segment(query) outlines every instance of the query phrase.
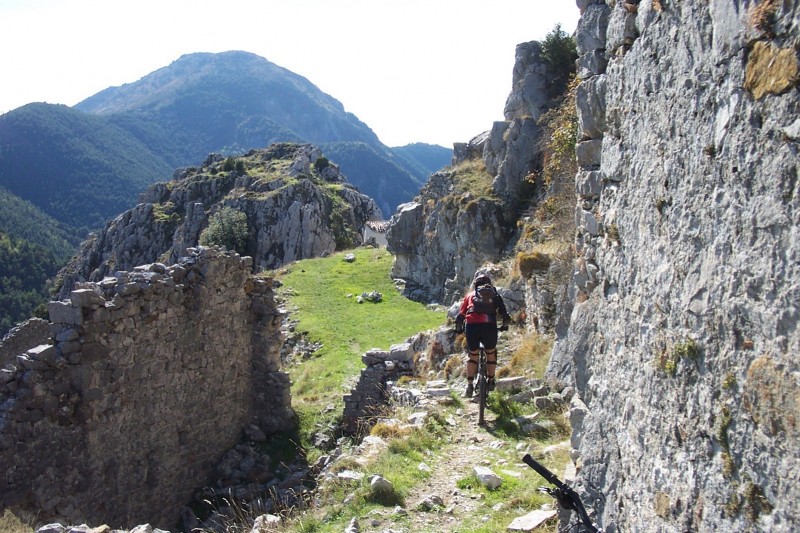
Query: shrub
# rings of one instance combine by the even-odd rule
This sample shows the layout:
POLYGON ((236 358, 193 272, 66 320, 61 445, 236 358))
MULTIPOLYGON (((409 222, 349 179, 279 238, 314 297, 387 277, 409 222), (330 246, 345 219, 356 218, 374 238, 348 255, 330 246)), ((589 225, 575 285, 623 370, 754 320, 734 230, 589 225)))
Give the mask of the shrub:
POLYGON ((678 364, 681 360, 696 361, 700 355, 700 348, 696 341, 691 338, 687 339, 674 345, 671 351, 667 350, 663 350, 659 356, 657 362, 658 367, 666 373, 669 377, 673 377, 677 374, 678 364))
POLYGON ((687 338, 685 341, 675 345, 674 349, 675 359, 684 358, 694 360, 698 358, 700 354, 700 349, 696 341, 691 338, 687 338))
POLYGON ((548 73, 547 92, 552 99, 564 93, 571 77, 576 73, 575 61, 578 57, 575 40, 562 30, 559 23, 547 35, 542 44, 542 56, 547 66, 548 73))
POLYGON ((318 158, 317 158, 315 162, 314 163, 314 167, 315 171, 319 173, 321 172, 330 165, 329 161, 326 157, 322 156, 318 158))
POLYGON ((518 269, 521 275, 526 278, 530 278, 535 271, 546 272, 551 263, 551 258, 548 254, 537 251, 531 251, 529 252, 518 252, 516 260, 518 269))
POLYGON ((578 169, 575 156, 576 142, 578 135, 578 123, 576 99, 578 83, 577 78, 572 78, 565 87, 563 99, 559 106, 551 109, 542 116, 540 123, 545 127, 547 134, 542 136, 544 159, 542 174, 546 185, 550 185, 555 182, 561 187, 574 187, 574 176, 578 169))
POLYGON ((208 226, 201 234, 199 240, 201 245, 212 246, 221 246, 229 250, 233 250, 239 253, 246 252, 249 230, 246 214, 236 209, 229 207, 224 207, 210 217, 208 226))
POLYGON ((727 373, 723 381, 722 385, 724 389, 729 390, 735 388, 737 384, 737 381, 735 375, 731 373, 727 373))

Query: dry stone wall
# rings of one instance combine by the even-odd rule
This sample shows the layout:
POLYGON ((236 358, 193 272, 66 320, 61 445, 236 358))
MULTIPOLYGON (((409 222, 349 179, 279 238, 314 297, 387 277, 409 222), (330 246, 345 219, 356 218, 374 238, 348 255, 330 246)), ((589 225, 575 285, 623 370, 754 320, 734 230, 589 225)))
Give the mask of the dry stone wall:
POLYGON ((158 263, 115 274, 97 283, 84 283, 70 293, 70 300, 49 303, 51 343, 29 348, 0 370, 0 471, 4 472, 4 483, 0 489, 0 507, 35 512, 40 520, 60 519, 68 523, 105 523, 115 527, 129 527, 144 521, 167 530, 175 527, 193 491, 207 483, 212 470, 224 453, 238 443, 243 434, 262 435, 290 428, 292 421, 288 378, 280 369, 281 315, 275 308, 271 279, 251 277, 252 259, 211 248, 198 248, 170 268, 158 263))
POLYGON ((582 15, 576 32, 580 55, 578 174, 576 299, 569 330, 557 343, 549 374, 578 385, 572 408, 574 458, 579 462, 578 484, 605 531, 799 531, 800 433, 796 416, 800 402, 800 311, 800 192, 798 184, 800 101, 797 84, 800 5, 796 2, 579 0, 582 15))
POLYGON ((27 349, 47 342, 50 336, 49 324, 46 320, 39 318, 32 318, 17 325, 6 334, 0 342, 0 366, 13 361, 17 355, 23 352, 27 349))
POLYGON ((419 333, 403 343, 393 345, 387 350, 374 348, 362 354, 362 361, 365 365, 354 388, 344 398, 344 408, 342 422, 343 431, 350 434, 364 434, 381 414, 391 397, 391 385, 401 377, 419 375, 427 370, 444 364, 441 356, 455 352, 454 341, 454 334, 445 327, 438 330, 419 333))

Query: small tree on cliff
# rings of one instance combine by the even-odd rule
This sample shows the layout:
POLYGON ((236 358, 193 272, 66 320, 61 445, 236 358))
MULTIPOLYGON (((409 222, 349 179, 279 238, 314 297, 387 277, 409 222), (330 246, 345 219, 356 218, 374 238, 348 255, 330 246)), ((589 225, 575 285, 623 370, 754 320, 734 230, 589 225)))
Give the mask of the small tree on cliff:
POLYGON ((230 250, 234 250, 241 254, 245 253, 247 245, 249 229, 248 228, 247 216, 242 212, 236 209, 229 207, 224 207, 210 217, 208 226, 201 234, 199 239, 200 245, 213 246, 218 245, 230 250))
POLYGON ((547 35, 542 43, 542 56, 547 65, 549 77, 547 91, 550 98, 558 98, 566 92, 569 81, 576 72, 575 62, 578 57, 575 40, 561 29, 559 23, 547 35))

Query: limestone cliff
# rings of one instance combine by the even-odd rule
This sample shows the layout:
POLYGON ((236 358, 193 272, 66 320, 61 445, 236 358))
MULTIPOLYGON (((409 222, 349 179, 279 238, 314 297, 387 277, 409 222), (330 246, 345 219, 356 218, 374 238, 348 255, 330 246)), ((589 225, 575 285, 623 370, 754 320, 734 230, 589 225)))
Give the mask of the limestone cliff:
POLYGON ((586 500, 606 531, 797 531, 800 527, 797 503, 800 499, 800 430, 796 416, 800 407, 800 311, 800 195, 798 189, 800 98, 797 85, 800 6, 797 2, 716 0, 705 2, 578 0, 582 13, 577 32, 580 59, 578 172, 576 302, 568 332, 557 342, 549 372, 576 384, 579 392, 572 405, 573 444, 586 500))
POLYGON ((490 130, 477 136, 467 143, 455 143, 453 165, 433 175, 414 200, 400 206, 392 218, 387 234, 388 248, 396 257, 392 275, 406 281, 407 295, 416 300, 441 302, 448 305, 461 296, 464 287, 469 284, 476 269, 488 261, 494 261, 506 251, 514 236, 520 209, 545 193, 546 187, 536 177, 542 168, 541 129, 538 119, 554 103, 544 92, 547 69, 540 44, 534 41, 517 46, 512 89, 506 104, 505 121, 497 121, 490 130))
POLYGON ((365 221, 381 217, 375 202, 348 184, 336 165, 329 163, 320 150, 310 145, 284 143, 252 151, 234 160, 213 153, 200 167, 179 170, 172 181, 153 185, 144 194, 140 204, 112 220, 103 231, 93 235, 83 243, 78 254, 59 275, 62 285, 59 297, 66 298, 76 281, 99 281, 118 270, 129 270, 138 265, 156 262, 172 263, 185 254, 186 249, 195 246, 212 218, 225 207, 246 215, 246 236, 239 252, 253 257, 255 270, 275 268, 294 260, 319 256, 360 242, 365 221))

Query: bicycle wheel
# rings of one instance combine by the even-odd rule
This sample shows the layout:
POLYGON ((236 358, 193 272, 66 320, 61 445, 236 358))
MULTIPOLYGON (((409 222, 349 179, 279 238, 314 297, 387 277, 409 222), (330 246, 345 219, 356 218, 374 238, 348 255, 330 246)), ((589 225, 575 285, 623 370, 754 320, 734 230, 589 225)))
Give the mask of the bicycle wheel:
POLYGON ((485 412, 487 393, 486 361, 485 351, 481 349, 479 358, 478 379, 478 395, 479 411, 478 424, 482 426, 485 422, 484 416, 485 412))

